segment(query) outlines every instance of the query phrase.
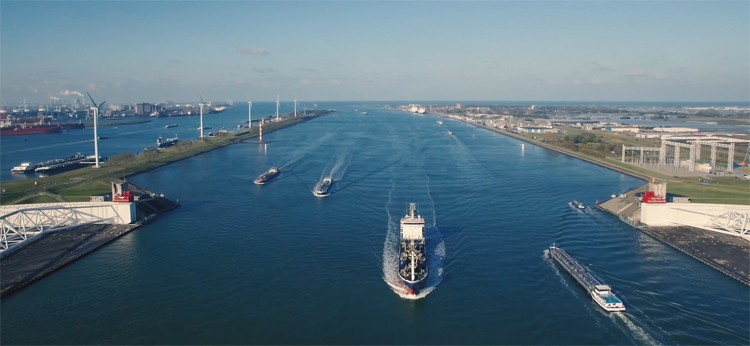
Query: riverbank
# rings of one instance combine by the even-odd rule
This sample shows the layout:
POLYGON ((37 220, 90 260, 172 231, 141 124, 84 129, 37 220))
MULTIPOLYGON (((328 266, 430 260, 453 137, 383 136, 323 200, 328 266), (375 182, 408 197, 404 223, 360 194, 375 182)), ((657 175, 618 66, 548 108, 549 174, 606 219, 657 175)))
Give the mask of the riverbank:
MULTIPOLYGON (((127 153, 119 154, 112 157, 98 169, 87 167, 43 178, 27 179, 2 182, 2 192, 0 196, 0 204, 5 205, 18 203, 27 203, 34 198, 27 197, 47 191, 69 202, 89 201, 89 196, 110 192, 110 180, 123 178, 148 171, 210 151, 247 140, 258 136, 258 129, 255 125, 252 129, 246 129, 236 132, 222 133, 212 137, 205 137, 194 142, 188 141, 183 141, 170 148, 158 150, 147 150, 138 156, 127 153)), ((264 123, 263 132, 268 133, 290 126, 304 122, 332 113, 332 111, 309 111, 306 116, 294 117, 290 114, 284 115, 281 121, 264 123)))
POLYGON ((596 157, 580 152, 568 149, 542 141, 542 138, 535 138, 534 134, 524 135, 485 125, 480 123, 457 118, 442 114, 436 113, 439 117, 454 119, 489 130, 558 152, 613 170, 647 181, 655 178, 669 181, 669 193, 690 197, 693 202, 704 203, 750 205, 750 181, 731 177, 712 177, 709 183, 702 182, 696 177, 677 177, 620 162, 617 158, 596 157))

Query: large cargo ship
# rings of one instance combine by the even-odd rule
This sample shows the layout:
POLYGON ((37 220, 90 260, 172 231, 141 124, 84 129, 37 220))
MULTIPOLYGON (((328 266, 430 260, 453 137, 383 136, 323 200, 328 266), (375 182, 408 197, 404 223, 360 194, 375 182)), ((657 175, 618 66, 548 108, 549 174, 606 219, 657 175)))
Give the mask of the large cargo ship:
POLYGON ((264 173, 257 178, 254 182, 256 184, 261 185, 266 183, 277 176, 279 174, 279 170, 275 167, 271 167, 268 172, 264 173))
POLYGON ((597 304, 607 311, 614 312, 625 311, 625 307, 621 300, 612 293, 611 287, 602 283, 585 268, 581 265, 566 252, 558 247, 554 243, 549 247, 548 256, 558 263, 581 285, 586 289, 597 304))
POLYGON ((324 197, 329 195, 329 189, 332 183, 332 179, 327 177, 313 190, 313 194, 318 197, 324 197))
POLYGON ((49 173, 79 168, 81 162, 88 158, 84 155, 78 153, 78 154, 58 159, 51 160, 43 162, 38 164, 38 168, 34 169, 36 173, 49 173))
POLYGON ((0 135, 18 135, 41 134, 53 134, 62 132, 62 128, 57 126, 32 126, 12 125, 0 128, 0 135))
POLYGON ((428 274, 425 241, 423 233, 425 222, 423 218, 417 214, 416 203, 409 203, 409 211, 405 217, 401 219, 400 226, 400 239, 398 265, 398 275, 405 289, 411 294, 416 294, 425 286, 426 280, 428 274))

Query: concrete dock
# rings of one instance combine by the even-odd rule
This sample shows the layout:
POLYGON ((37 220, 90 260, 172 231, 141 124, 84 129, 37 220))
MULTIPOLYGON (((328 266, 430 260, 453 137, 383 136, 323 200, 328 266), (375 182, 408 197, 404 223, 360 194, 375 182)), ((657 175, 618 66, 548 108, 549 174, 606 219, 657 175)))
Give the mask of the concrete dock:
POLYGON ((0 253, 0 297, 4 298, 13 293, 118 238, 132 231, 161 214, 177 208, 179 204, 166 198, 154 195, 149 198, 147 194, 142 194, 143 199, 136 202, 137 222, 129 224, 88 224, 61 230, 44 232, 7 250, 0 253))
POLYGON ((91 224, 62 231, 50 233, 36 239, 27 244, 18 244, 19 248, 10 250, 8 254, 4 253, 0 260, 0 297, 4 297, 89 253, 103 245, 129 232, 138 225, 119 225, 91 224))
POLYGON ((617 217, 641 231, 690 256, 744 284, 750 286, 750 242, 740 237, 689 226, 669 226, 651 227, 640 223, 640 203, 635 196, 636 193, 645 191, 646 185, 598 204, 596 207, 617 217))
POLYGON ((664 227, 651 227, 645 226, 638 229, 715 269, 746 285, 750 286, 750 242, 739 237, 686 226, 664 227))

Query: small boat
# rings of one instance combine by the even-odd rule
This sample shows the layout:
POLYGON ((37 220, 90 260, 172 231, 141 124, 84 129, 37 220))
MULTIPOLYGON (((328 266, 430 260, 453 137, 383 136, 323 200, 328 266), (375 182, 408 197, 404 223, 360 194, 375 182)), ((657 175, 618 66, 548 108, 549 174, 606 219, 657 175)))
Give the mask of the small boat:
POLYGON ((441 121, 437 121, 437 124, 441 125, 444 123, 441 121))
POLYGON ((577 209, 585 209, 586 207, 581 203, 574 200, 575 201, 570 202, 570 206, 577 209))
POLYGON ((98 139, 101 140, 108 139, 108 137, 106 136, 98 136, 98 139))
POLYGON ((448 130, 447 133, 449 135, 453 135, 453 133, 452 132, 448 130))
POLYGON ((261 185, 266 183, 277 176, 279 174, 279 170, 275 167, 271 167, 266 173, 264 173, 257 178, 254 182, 256 184, 261 185))
POLYGON ((367 112, 363 112, 363 115, 367 115, 367 112))
POLYGON ((332 183, 332 182, 331 178, 326 178, 314 189, 313 194, 318 197, 324 197, 329 195, 328 191, 332 183))
POLYGON ((169 128, 178 127, 178 124, 168 124, 170 125, 165 125, 165 128, 169 128))
MULTIPOLYGON (((209 126, 204 126, 203 129, 211 129, 211 127, 209 126)), ((198 126, 197 130, 201 130, 200 126, 199 128, 198 126)))

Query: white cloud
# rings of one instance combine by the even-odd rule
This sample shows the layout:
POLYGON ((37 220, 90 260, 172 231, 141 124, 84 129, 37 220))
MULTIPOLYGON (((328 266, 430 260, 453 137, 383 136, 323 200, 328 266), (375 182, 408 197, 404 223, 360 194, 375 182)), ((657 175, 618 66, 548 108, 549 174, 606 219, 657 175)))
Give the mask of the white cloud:
POLYGON ((262 48, 250 48, 240 45, 238 45, 236 51, 241 54, 261 55, 265 55, 270 54, 262 48))
POLYGON ((661 72, 650 72, 643 69, 635 69, 635 70, 628 71, 627 76, 634 77, 651 77, 658 80, 662 80, 669 79, 669 78, 665 73, 661 72))
POLYGON ((590 66, 591 66, 592 70, 603 71, 610 71, 614 70, 614 68, 610 66, 601 64, 596 62, 587 62, 586 64, 590 66))
POLYGON ((66 90, 62 90, 61 89, 60 94, 65 96, 70 95, 76 95, 82 97, 83 97, 82 93, 81 93, 77 91, 66 90))
POLYGON ((308 79, 302 79, 301 83, 299 84, 304 85, 312 85, 312 81, 308 79))

